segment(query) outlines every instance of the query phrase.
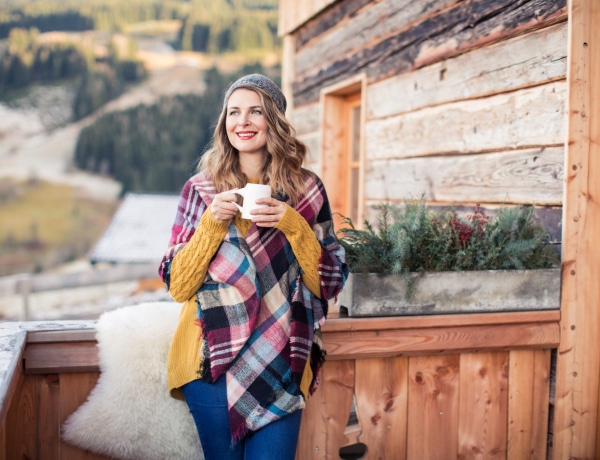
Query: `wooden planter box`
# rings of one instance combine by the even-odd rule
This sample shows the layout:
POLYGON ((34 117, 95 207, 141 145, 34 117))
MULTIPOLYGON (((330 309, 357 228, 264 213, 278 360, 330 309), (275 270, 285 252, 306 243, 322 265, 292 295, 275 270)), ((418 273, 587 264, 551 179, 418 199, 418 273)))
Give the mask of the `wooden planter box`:
POLYGON ((533 310, 551 310, 560 308, 560 269, 556 269, 483 271, 461 272, 431 272, 420 276, 414 275, 415 290, 411 303, 406 300, 406 282, 402 275, 391 275, 351 273, 341 294, 339 304, 347 309, 349 317, 446 314, 453 313, 514 311, 533 310))

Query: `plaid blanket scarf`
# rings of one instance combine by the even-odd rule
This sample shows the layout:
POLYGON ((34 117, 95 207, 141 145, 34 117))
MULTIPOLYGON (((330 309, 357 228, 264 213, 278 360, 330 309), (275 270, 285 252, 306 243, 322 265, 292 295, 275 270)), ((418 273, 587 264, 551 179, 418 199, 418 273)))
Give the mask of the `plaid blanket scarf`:
MULTIPOLYGON (((338 294, 347 276, 344 253, 334 237, 331 213, 323 185, 318 178, 307 174, 306 183, 307 191, 295 208, 311 226, 322 247, 319 268, 321 287, 321 299, 314 295, 303 283, 301 268, 285 235, 279 229, 251 226, 246 235, 242 235, 234 224, 230 224, 226 236, 209 266, 206 279, 197 293, 198 317, 202 327, 202 341, 203 363, 200 373, 202 379, 211 382, 226 374, 230 424, 234 443, 271 422, 304 407, 304 397, 300 390, 300 382, 307 362, 311 365, 314 375, 310 391, 314 392, 318 383, 319 370, 325 359, 325 352, 321 347, 320 328, 327 314, 327 301, 338 294)), ((206 206, 210 205, 214 191, 213 186, 197 190, 206 206)))

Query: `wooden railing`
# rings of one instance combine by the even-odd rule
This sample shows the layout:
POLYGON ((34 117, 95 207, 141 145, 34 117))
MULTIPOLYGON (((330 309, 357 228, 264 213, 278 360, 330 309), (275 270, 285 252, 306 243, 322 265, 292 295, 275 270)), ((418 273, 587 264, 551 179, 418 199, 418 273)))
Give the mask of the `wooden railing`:
POLYGON ((366 459, 450 459, 463 458, 546 459, 547 455, 549 421, 551 414, 550 384, 552 350, 559 344, 559 311, 504 313, 361 319, 339 319, 328 321, 324 340, 329 359, 324 369, 322 387, 309 401, 303 419, 297 459, 338 459, 341 446, 359 442, 367 447, 366 459), (347 427, 353 397, 359 426, 347 427))
POLYGON ((0 297, 20 296, 23 310, 21 317, 25 321, 29 320, 30 306, 30 299, 33 295, 53 291, 64 291, 70 289, 77 289, 94 286, 107 286, 113 283, 132 281, 143 283, 152 280, 158 281, 151 287, 165 286, 158 278, 157 263, 151 263, 137 264, 130 264, 110 265, 94 269, 75 272, 61 273, 51 273, 33 274, 29 273, 0 277, 0 297))
MULTIPOLYGON (((324 330, 324 340, 328 355, 319 390, 309 399, 304 413, 297 456, 298 460, 315 459, 339 459, 341 447, 362 443, 367 448, 366 459, 547 458, 551 438, 549 421, 552 413, 551 381, 552 355, 559 342, 559 311, 454 315, 421 317, 339 318, 328 320, 324 330), (357 423, 348 422, 356 412, 357 423)), ((85 399, 98 379, 98 361, 94 331, 88 331, 30 332, 22 353, 22 364, 12 378, 5 403, 0 409, 0 460, 21 458, 78 460, 105 458, 73 448, 60 439, 60 426, 85 399)))

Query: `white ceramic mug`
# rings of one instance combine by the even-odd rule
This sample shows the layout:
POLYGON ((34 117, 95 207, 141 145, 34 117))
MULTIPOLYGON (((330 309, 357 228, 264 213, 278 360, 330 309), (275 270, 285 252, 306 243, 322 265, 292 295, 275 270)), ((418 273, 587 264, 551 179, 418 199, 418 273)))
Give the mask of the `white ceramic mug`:
POLYGON ((242 218, 248 219, 252 219, 251 211, 255 209, 267 206, 268 205, 261 204, 257 205, 255 200, 271 197, 271 186, 269 185, 248 183, 244 188, 232 190, 232 192, 243 197, 243 207, 234 202, 242 214, 242 218))

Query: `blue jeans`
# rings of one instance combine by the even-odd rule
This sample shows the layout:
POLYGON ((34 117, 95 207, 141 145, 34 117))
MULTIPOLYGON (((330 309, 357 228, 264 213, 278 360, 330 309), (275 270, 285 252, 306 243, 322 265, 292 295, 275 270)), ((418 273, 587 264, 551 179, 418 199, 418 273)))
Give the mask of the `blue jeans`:
POLYGON ((250 436, 240 441, 232 447, 232 440, 228 417, 225 376, 222 376, 214 385, 198 380, 193 381, 183 386, 182 391, 197 428, 206 460, 294 460, 296 451, 302 414, 301 409, 265 426, 250 436))

